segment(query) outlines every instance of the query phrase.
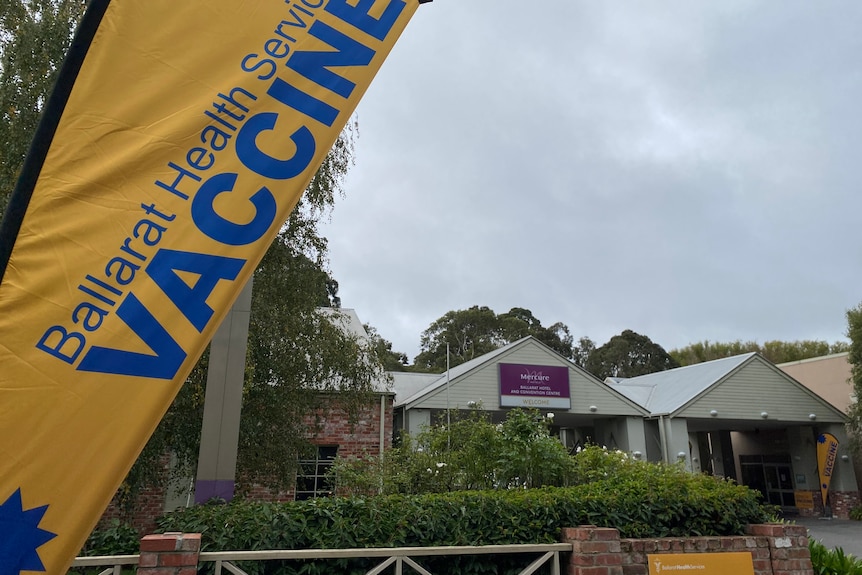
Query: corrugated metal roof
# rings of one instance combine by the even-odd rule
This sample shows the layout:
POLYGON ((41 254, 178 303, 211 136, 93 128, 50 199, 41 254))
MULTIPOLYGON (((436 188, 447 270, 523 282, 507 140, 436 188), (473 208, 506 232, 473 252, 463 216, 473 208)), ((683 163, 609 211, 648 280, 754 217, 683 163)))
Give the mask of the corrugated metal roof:
POLYGON ((409 398, 430 385, 437 380, 441 378, 441 374, 433 374, 409 372, 388 372, 392 378, 395 395, 395 405, 397 406, 403 403, 402 399, 409 398))
POLYGON ((715 384, 757 354, 749 353, 627 379, 609 378, 605 382, 611 387, 645 408, 654 415, 660 415, 672 413, 715 384))

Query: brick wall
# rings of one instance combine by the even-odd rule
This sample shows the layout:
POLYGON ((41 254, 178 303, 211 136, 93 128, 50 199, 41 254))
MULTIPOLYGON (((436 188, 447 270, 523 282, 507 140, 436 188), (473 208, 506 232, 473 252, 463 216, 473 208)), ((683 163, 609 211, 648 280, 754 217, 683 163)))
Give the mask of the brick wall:
MULTIPOLYGON (((832 516, 841 519, 849 519, 849 512, 855 507, 860 505, 860 493, 857 491, 830 491, 828 495, 828 501, 831 508, 832 516)), ((806 517, 818 517, 824 514, 821 492, 817 489, 811 491, 814 508, 810 510, 803 509, 799 509, 799 515, 806 517)))
MULTIPOLYGON (((308 439, 315 445, 339 445, 338 456, 343 457, 356 457, 366 454, 378 454, 380 449, 380 399, 378 397, 365 408, 359 410, 352 422, 346 410, 333 403, 306 417, 305 421, 308 431, 308 439)), ((126 501, 121 491, 115 496, 99 523, 100 527, 106 527, 113 518, 130 524, 142 534, 151 533, 155 528, 155 520, 165 512, 166 488, 145 488, 130 502, 126 501)), ((262 501, 290 501, 294 499, 293 488, 284 491, 276 491, 266 486, 257 484, 245 485, 238 483, 237 490, 245 498, 262 501)), ((385 397, 384 426, 384 449, 391 447, 393 428, 393 396, 389 395, 385 397)), ((166 456, 162 462, 165 473, 170 460, 166 456)))
MULTIPOLYGON (((313 445, 338 446, 338 457, 355 458, 365 455, 378 455, 380 451, 380 402, 379 397, 375 402, 366 408, 362 408, 352 421, 345 410, 336 405, 321 409, 305 418, 305 424, 310 431, 307 437, 313 445)), ((294 489, 276 491, 263 484, 237 485, 245 498, 262 501, 292 501, 294 497, 294 489)), ((383 449, 391 448, 393 429, 393 396, 386 396, 384 415, 383 449)))
POLYGON ((814 575, 810 560, 807 531, 803 525, 750 525, 745 536, 674 538, 646 539, 620 539, 618 530, 591 526, 562 529, 562 541, 573 545, 573 550, 565 571, 566 575, 647 575, 649 571, 647 556, 651 554, 672 553, 676 554, 695 553, 751 552, 755 575, 814 575))
POLYGON ((116 519, 123 523, 131 524, 139 533, 152 533, 156 528, 155 520, 164 513, 166 493, 165 488, 144 488, 129 506, 124 504, 119 496, 114 497, 99 522, 99 526, 103 528, 109 525, 112 520, 116 519))
MULTIPOLYGON (((109 525, 111 521, 115 519, 133 526, 140 534, 151 533, 155 528, 155 519, 163 514, 166 495, 166 487, 149 487, 141 489, 139 493, 133 495, 127 494, 122 486, 112 499, 99 522, 99 527, 103 528, 109 525)), ((166 477, 169 470, 170 458, 166 456, 161 459, 161 471, 166 477)))
POLYGON ((849 513, 851 509, 860 505, 860 493, 857 491, 847 491, 843 492, 831 491, 828 497, 832 510, 833 516, 842 519, 849 519, 849 513))

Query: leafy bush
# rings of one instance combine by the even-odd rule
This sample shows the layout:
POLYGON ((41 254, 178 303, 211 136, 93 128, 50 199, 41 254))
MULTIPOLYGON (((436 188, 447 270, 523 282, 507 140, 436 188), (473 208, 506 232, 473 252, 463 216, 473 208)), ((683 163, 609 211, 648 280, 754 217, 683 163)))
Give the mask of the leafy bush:
POLYGON ((130 555, 139 553, 140 536, 137 530, 133 527, 114 518, 107 526, 98 527, 91 533, 79 555, 84 556, 125 555, 130 555))
MULTIPOLYGON (((159 528, 170 531, 201 532, 203 550, 236 550, 473 545, 558 542, 562 527, 590 524, 618 528, 623 537, 647 537, 742 534, 745 524, 766 522, 770 510, 760 504, 758 493, 728 481, 687 473, 682 468, 627 461, 621 454, 600 455, 589 449, 585 457, 602 458, 605 465, 615 468, 615 473, 578 486, 531 489, 520 488, 479 491, 322 499, 276 504, 236 501, 227 505, 198 506, 175 512, 159 520, 159 528)), ((369 562, 344 560, 335 567, 333 563, 274 562, 243 565, 253 573, 351 573, 370 568, 369 562)), ((466 574, 507 573, 514 569, 513 557, 462 557, 456 566, 446 557, 447 569, 466 574)), ((444 559, 423 559, 424 566, 434 572, 444 559)))
POLYGON ((849 513, 849 517, 853 520, 862 521, 862 506, 858 506, 851 509, 849 513))
POLYGON ((338 459, 332 470, 339 493, 357 495, 374 493, 395 494, 412 494, 522 487, 562 486, 571 484, 573 462, 563 445, 549 434, 547 420, 536 410, 511 410, 502 424, 494 425, 486 413, 476 408, 464 417, 453 411, 450 424, 443 420, 415 435, 403 434, 400 445, 381 456, 371 456, 354 460, 338 459))
POLYGON ((815 575, 862 575, 862 561, 851 555, 845 554, 842 548, 828 549, 820 542, 810 538, 809 543, 812 564, 815 575))

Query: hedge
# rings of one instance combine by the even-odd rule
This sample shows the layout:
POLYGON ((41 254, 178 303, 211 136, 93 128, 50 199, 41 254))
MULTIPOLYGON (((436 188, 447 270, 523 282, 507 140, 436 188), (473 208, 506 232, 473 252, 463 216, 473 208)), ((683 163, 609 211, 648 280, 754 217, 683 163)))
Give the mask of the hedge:
MULTIPOLYGON (((482 491, 467 491, 408 496, 404 495, 320 499, 287 503, 235 502, 225 505, 205 505, 179 510, 158 520, 162 531, 201 532, 203 551, 285 549, 484 545, 558 542, 561 528, 586 524, 618 528, 622 537, 649 538, 655 537, 742 534, 746 524, 768 522, 773 509, 761 504, 759 493, 726 480, 688 473, 678 467, 646 465, 629 468, 625 474, 573 487, 482 491)), ((242 565, 251 573, 284 574, 363 573, 374 564, 364 559, 320 562, 261 562, 242 565)), ((423 558, 422 563, 433 572, 445 563, 447 571, 466 575, 517 572, 515 561, 524 561, 510 556, 479 556, 456 558, 423 558)))

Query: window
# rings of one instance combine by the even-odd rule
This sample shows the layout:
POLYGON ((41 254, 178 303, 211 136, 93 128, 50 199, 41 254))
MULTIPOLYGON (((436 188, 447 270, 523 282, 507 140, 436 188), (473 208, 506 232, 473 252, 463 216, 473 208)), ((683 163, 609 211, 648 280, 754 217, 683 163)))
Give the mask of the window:
POLYGON ((302 500, 332 495, 334 487, 326 475, 332 466, 337 454, 338 446, 317 446, 316 459, 299 460, 295 493, 295 500, 302 500))

